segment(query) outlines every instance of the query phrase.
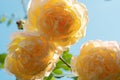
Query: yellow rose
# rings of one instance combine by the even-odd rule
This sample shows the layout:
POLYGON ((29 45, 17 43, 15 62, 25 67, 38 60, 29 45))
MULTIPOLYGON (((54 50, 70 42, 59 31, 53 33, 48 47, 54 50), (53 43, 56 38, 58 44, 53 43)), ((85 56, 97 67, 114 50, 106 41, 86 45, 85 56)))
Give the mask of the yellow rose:
POLYGON ((47 41, 41 36, 37 36, 33 35, 33 32, 32 34, 20 33, 13 36, 15 36, 10 44, 9 43, 8 52, 9 54, 7 56, 5 62, 5 69, 12 74, 14 74, 18 79, 23 80, 29 80, 42 79, 47 73, 48 71, 48 73, 52 71, 54 67, 54 63, 57 62, 54 60, 59 60, 54 58, 55 53, 55 49, 54 46, 47 41))
POLYGON ((28 19, 26 23, 25 30, 26 31, 30 31, 32 32, 37 31, 41 34, 42 34, 48 38, 48 39, 53 41, 59 45, 66 46, 70 45, 74 43, 80 38, 81 38, 85 35, 86 29, 86 25, 88 21, 88 18, 87 11, 84 5, 80 3, 75 1, 76 0, 32 0, 29 2, 31 2, 28 9, 28 19))
POLYGON ((90 41, 83 45, 81 49, 80 54, 79 56, 73 59, 74 64, 72 65, 75 65, 71 68, 73 68, 73 72, 74 72, 79 76, 79 80, 119 80, 120 78, 120 46, 117 42, 113 41, 108 41, 102 42, 104 41, 95 40, 97 41, 90 41))

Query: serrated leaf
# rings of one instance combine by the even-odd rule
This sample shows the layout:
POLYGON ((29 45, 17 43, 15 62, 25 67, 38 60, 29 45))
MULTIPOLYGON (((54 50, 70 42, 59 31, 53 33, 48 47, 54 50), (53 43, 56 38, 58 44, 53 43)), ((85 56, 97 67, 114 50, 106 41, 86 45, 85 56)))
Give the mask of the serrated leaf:
POLYGON ((59 75, 63 74, 62 70, 60 69, 55 69, 53 72, 54 74, 59 75))
POLYGON ((0 23, 2 23, 6 21, 6 17, 5 16, 0 19, 0 23))
POLYGON ((8 27, 11 23, 12 25, 13 20, 14 19, 9 19, 7 25, 8 27))

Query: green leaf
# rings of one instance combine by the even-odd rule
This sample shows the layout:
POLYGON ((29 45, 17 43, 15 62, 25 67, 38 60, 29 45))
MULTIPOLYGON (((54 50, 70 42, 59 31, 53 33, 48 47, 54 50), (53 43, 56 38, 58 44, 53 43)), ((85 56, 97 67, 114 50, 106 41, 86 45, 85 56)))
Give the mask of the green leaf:
POLYGON ((20 80, 18 79, 16 78, 16 80, 20 80))
POLYGON ((71 70, 68 66, 64 65, 63 64, 62 68, 67 71, 70 71, 71 70))
POLYGON ((7 54, 0 54, 0 63, 4 63, 5 58, 7 54))
POLYGON ((55 78, 59 78, 66 77, 64 75, 54 75, 55 78))
POLYGON ((63 62, 59 60, 56 65, 56 69, 62 68, 61 67, 64 63, 63 62))
POLYGON ((62 70, 60 69, 55 69, 53 72, 54 74, 59 75, 63 74, 62 70))
POLYGON ((4 64, 2 63, 0 63, 0 69, 3 68, 4 68, 4 64))
POLYGON ((4 68, 4 64, 5 58, 7 54, 0 54, 0 68, 4 68))
POLYGON ((78 77, 73 77, 73 80, 78 80, 78 77))
POLYGON ((54 69, 63 69, 69 71, 71 69, 65 65, 67 64, 64 64, 60 59, 56 65, 56 68, 54 69))
MULTIPOLYGON (((65 63, 60 60, 59 60, 56 65, 56 68, 54 69, 64 69, 62 70, 70 71, 70 68, 68 66, 67 67, 65 63)), ((62 56, 63 60, 64 59, 69 65, 72 57, 72 54, 69 53, 69 50, 66 51, 65 50, 62 56)))
POLYGON ((66 62, 70 64, 71 58, 72 58, 72 54, 69 53, 69 50, 66 51, 65 50, 62 56, 62 57, 66 62))
POLYGON ((6 21, 6 17, 4 16, 0 19, 0 23, 2 23, 6 21))
MULTIPOLYGON (((50 75, 49 77, 44 78, 44 80, 51 80, 52 79, 52 77, 54 78, 61 78, 65 76, 71 76, 71 75, 64 75, 63 72, 65 69, 66 71, 70 71, 71 70, 70 67, 69 67, 64 63, 64 61, 69 64, 69 65, 72 57, 72 54, 69 53, 69 50, 66 51, 64 51, 64 53, 63 53, 62 58, 56 63, 56 66, 52 73, 51 72, 52 76, 50 75), (61 60, 63 58, 63 60, 61 60), (63 60, 64 60, 64 61, 63 60)), ((70 78, 73 78, 74 76, 72 75, 73 77, 70 78)))
POLYGON ((9 26, 13 21, 12 17, 11 19, 8 20, 7 26, 9 26))
POLYGON ((75 80, 78 80, 78 77, 72 74, 63 74, 61 75, 55 75, 54 74, 55 78, 60 78, 64 77, 71 78, 75 80))
POLYGON ((52 76, 51 80, 55 80, 54 76, 53 78, 52 76))

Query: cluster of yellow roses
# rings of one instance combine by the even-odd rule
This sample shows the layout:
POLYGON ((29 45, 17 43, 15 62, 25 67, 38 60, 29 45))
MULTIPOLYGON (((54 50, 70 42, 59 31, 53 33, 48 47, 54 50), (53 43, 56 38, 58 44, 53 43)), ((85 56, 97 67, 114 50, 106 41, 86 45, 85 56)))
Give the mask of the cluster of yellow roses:
POLYGON ((59 57, 63 52, 66 48, 73 44, 85 35, 86 27, 87 21, 88 23, 88 18, 87 11, 84 5, 75 1, 76 0, 30 0, 30 2, 28 8, 28 18, 25 23, 24 30, 25 31, 13 34, 12 38, 12 42, 9 44, 8 49, 8 54, 5 61, 5 66, 6 70, 12 74, 14 74, 18 79, 23 80, 31 80, 42 79, 50 73, 54 68, 55 67, 55 63, 58 61, 59 57))
MULTIPOLYGON (((59 57, 66 48, 77 42, 80 38, 84 37, 86 30, 86 25, 88 21, 88 16, 87 11, 85 7, 82 3, 80 3, 75 0, 30 0, 30 2, 28 8, 28 18, 25 23, 24 30, 23 32, 15 33, 12 37, 12 41, 9 45, 8 50, 9 53, 6 58, 5 62, 5 66, 6 70, 12 74, 13 74, 20 80, 41 80, 45 77, 43 76, 48 76, 55 66, 55 63, 58 61, 59 57)), ((73 57, 73 58, 71 62, 72 70, 79 78, 79 80, 119 80, 120 78, 120 46, 117 42, 113 41, 105 41, 105 42, 98 40, 94 40, 96 41, 90 41, 84 44, 81 49, 80 54, 78 57, 73 57)))

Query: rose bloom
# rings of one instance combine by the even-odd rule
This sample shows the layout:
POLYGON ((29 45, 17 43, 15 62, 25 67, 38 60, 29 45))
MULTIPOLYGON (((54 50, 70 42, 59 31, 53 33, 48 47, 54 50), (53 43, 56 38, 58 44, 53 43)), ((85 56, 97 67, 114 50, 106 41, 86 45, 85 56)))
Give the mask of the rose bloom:
POLYGON ((55 66, 54 66, 56 61, 60 58, 58 57, 56 57, 55 52, 56 54, 54 46, 44 39, 44 37, 40 36, 39 37, 34 35, 32 32, 32 34, 24 33, 18 33, 14 35, 13 36, 12 41, 9 45, 8 50, 8 54, 5 60, 5 68, 9 73, 13 74, 20 80, 38 80, 36 79, 42 80, 44 76, 48 76, 49 73, 53 70, 55 66))
POLYGON ((104 41, 96 40, 94 41, 90 41, 84 44, 81 49, 80 54, 78 57, 74 58, 73 59, 72 63, 73 67, 72 65, 73 72, 75 72, 79 78, 79 80, 119 80, 120 78, 120 46, 117 42, 113 41, 104 41))
POLYGON ((76 2, 76 0, 31 0, 29 4, 28 11, 28 18, 26 22, 25 27, 24 26, 25 31, 32 32, 37 31, 45 36, 50 40, 54 42, 59 45, 65 46, 70 45, 74 43, 80 38, 81 38, 85 35, 86 29, 86 25, 88 21, 88 16, 87 11, 85 7, 82 3, 76 2))

